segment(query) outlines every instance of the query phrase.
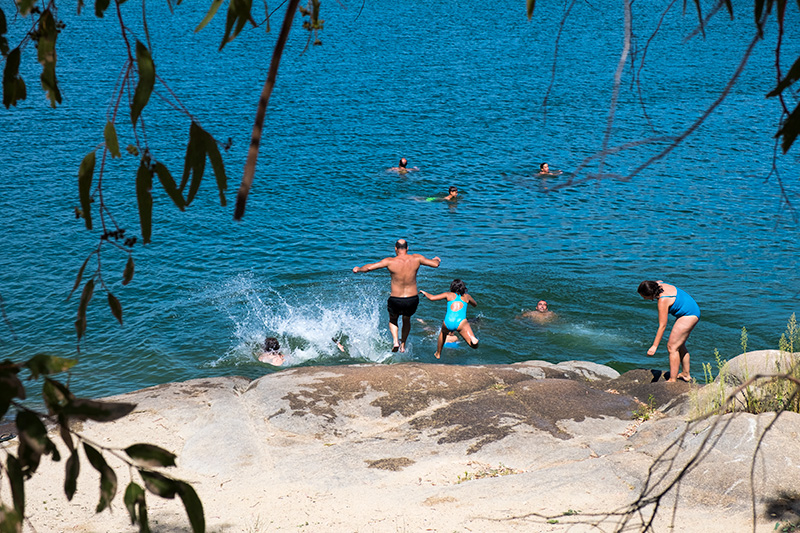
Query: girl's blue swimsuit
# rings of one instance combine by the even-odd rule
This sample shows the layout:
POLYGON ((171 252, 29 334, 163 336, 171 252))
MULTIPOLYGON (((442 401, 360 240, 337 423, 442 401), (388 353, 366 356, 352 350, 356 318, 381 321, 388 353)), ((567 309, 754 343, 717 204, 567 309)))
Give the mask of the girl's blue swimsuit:
POLYGON ((451 331, 456 331, 463 320, 466 319, 466 302, 457 293, 455 299, 449 302, 446 315, 444 319, 444 324, 447 329, 451 331), (461 302, 461 307, 457 310, 453 310, 454 305, 456 302, 461 302))
POLYGON ((670 306, 668 312, 677 318, 685 316, 695 316, 700 318, 700 310, 698 305, 690 295, 681 289, 676 287, 677 292, 675 296, 659 296, 659 299, 664 298, 675 298, 675 300, 670 306))

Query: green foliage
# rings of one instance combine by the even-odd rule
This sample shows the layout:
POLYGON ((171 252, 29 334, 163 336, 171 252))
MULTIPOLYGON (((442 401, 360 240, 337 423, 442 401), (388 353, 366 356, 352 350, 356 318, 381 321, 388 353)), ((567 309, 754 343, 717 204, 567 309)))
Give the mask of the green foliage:
POLYGON ((635 409, 632 413, 633 418, 639 420, 643 422, 649 420, 656 411, 656 403, 655 399, 653 395, 649 395, 647 404, 642 403, 636 410, 635 409))
MULTIPOLYGON (((738 393, 734 396, 729 388, 732 380, 726 362, 720 358, 719 352, 715 350, 718 374, 715 381, 710 364, 703 364, 704 375, 707 383, 715 382, 713 392, 710 396, 710 410, 716 412, 729 412, 742 411, 754 414, 773 412, 789 411, 800 413, 800 360, 793 355, 795 347, 800 345, 800 334, 794 313, 787 323, 786 331, 782 335, 779 342, 779 355, 775 361, 773 369, 769 369, 765 374, 750 376, 747 363, 747 354, 748 338, 746 328, 742 328, 741 339, 743 366, 742 384, 736 389, 738 393), (786 360, 791 361, 789 368, 781 368, 786 360)), ((696 405, 697 411, 706 412, 704 406, 696 405)))
MULTIPOLYGON (((132 474, 137 473, 150 493, 167 498, 180 497, 185 507, 193 532, 201 532, 206 529, 202 504, 195 491, 189 484, 152 469, 175 467, 175 455, 155 445, 138 443, 121 450, 104 447, 88 441, 70 428, 71 422, 89 419, 100 422, 112 421, 127 415, 135 408, 134 404, 91 400, 75 397, 66 385, 54 380, 50 376, 70 369, 77 361, 40 354, 21 364, 6 361, 0 364, 0 417, 4 416, 13 404, 17 411, 16 420, 19 442, 15 455, 9 447, 2 448, 6 455, 5 463, 0 465, 0 479, 8 484, 9 492, 0 491, 0 497, 7 497, 10 491, 11 507, 0 499, 0 532, 19 532, 26 515, 25 481, 35 473, 43 456, 49 456, 55 462, 60 461, 61 456, 58 448, 45 427, 45 420, 58 427, 58 434, 70 453, 65 465, 64 495, 71 501, 76 492, 81 460, 79 450, 74 441, 79 441, 84 454, 90 465, 100 474, 97 513, 109 508, 117 493, 118 483, 117 474, 109 465, 105 457, 109 454, 127 463, 132 474), (19 403, 25 396, 25 390, 17 375, 24 370, 30 372, 30 379, 43 378, 42 394, 48 413, 39 413, 19 403)), ((149 531, 144 489, 132 480, 125 491, 124 502, 134 524, 138 524, 141 532, 149 531)))

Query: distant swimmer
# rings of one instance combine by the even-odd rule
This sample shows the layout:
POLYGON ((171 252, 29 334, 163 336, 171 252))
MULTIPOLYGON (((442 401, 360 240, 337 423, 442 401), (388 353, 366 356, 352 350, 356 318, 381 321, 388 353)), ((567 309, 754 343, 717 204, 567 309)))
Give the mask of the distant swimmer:
POLYGON ((545 323, 551 321, 557 317, 556 313, 549 310, 547 302, 541 299, 537 304, 537 308, 534 310, 530 310, 522 313, 522 317, 529 318, 539 323, 545 323))
POLYGON ((474 334, 466 316, 466 308, 467 304, 477 307, 477 303, 466 291, 466 285, 461 279, 455 279, 450 286, 450 292, 432 295, 424 291, 420 291, 425 297, 432 301, 448 299, 447 311, 438 336, 437 349, 434 355, 437 359, 441 357, 441 352, 447 337, 457 331, 474 350, 478 348, 479 340, 474 334))
POLYGON ((545 162, 540 164, 540 170, 538 174, 539 176, 558 175, 562 174, 562 171, 558 170, 550 170, 548 163, 545 162))
POLYGON ((264 350, 262 354, 258 358, 259 361, 276 366, 281 366, 285 361, 285 356, 280 351, 280 346, 278 340, 272 336, 265 339, 264 350))
POLYGON ((448 190, 448 195, 441 197, 429 197, 425 200, 430 202, 439 200, 455 202, 459 199, 458 192, 459 194, 458 188, 454 186, 450 186, 448 190))
POLYGON ((637 292, 646 300, 658 300, 658 316, 659 326, 653 343, 647 352, 647 356, 654 356, 661 341, 667 325, 668 314, 672 314, 676 318, 669 336, 667 346, 669 357, 670 371, 667 381, 674 382, 679 379, 687 382, 691 381, 690 370, 690 355, 686 347, 686 342, 690 334, 699 321, 700 317, 700 309, 694 299, 684 291, 672 285, 659 281, 646 280, 639 285, 637 292), (682 365, 683 372, 678 372, 682 365))
POLYGON ((420 254, 409 254, 407 240, 399 239, 395 245, 395 257, 388 257, 378 262, 353 268, 353 273, 366 272, 387 267, 391 276, 391 290, 387 305, 389 316, 389 327, 393 340, 392 352, 405 352, 406 343, 410 330, 410 317, 415 313, 419 303, 416 280, 417 273, 421 265, 437 268, 441 262, 439 257, 429 259, 420 254), (401 339, 398 339, 398 320, 401 315, 403 318, 401 339))
POLYGON ((413 171, 418 171, 420 167, 416 167, 408 168, 407 166, 408 162, 406 158, 402 157, 400 160, 397 167, 393 167, 388 169, 389 172, 396 172, 402 174, 413 171))

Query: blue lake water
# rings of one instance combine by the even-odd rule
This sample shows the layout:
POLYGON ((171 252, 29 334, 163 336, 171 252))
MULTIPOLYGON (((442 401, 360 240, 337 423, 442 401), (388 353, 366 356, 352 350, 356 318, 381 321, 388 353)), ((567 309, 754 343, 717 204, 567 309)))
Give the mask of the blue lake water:
MULTIPOLYGON (((164 5, 147 5, 156 71, 208 132, 234 143, 224 156, 230 179, 228 207, 220 207, 210 170, 193 205, 181 214, 156 185, 153 243, 135 246, 136 276, 129 286, 120 285, 126 254, 104 247, 102 279, 123 304, 124 327, 110 315, 103 291, 96 292, 73 380, 77 394, 103 396, 171 381, 218 375, 259 376, 277 369, 256 361, 252 351, 267 335, 280 338, 290 366, 412 361, 447 364, 507 363, 532 359, 593 361, 618 368, 668 367, 665 340, 655 358, 645 356, 657 328, 656 306, 636 295, 639 281, 660 278, 683 288, 697 299, 704 316, 689 340, 694 376, 702 377, 701 363, 739 354, 740 329, 747 326, 750 349, 775 348, 800 294, 798 224, 784 205, 772 168, 778 106, 763 96, 774 86, 774 30, 770 28, 726 101, 687 142, 628 182, 609 180, 556 188, 564 179, 535 177, 540 161, 568 174, 602 147, 616 65, 622 48, 622 13, 618 2, 576 3, 560 37, 554 84, 544 114, 562 5, 538 4, 533 21, 527 21, 522 0, 480 4, 402 1, 323 6, 323 46, 305 48, 307 37, 297 18, 269 107, 256 177, 243 222, 232 221, 232 206, 244 164, 255 110, 283 13, 273 16, 271 33, 251 27, 219 54, 224 13, 198 35, 188 32, 203 18, 205 5, 184 2, 171 16, 164 5), (469 310, 482 344, 478 350, 452 349, 435 361, 435 330, 444 315, 444 303, 423 301, 414 322, 408 353, 392 355, 387 323, 388 272, 352 274, 352 268, 393 254, 393 242, 402 236, 410 242, 410 251, 443 259, 440 268, 420 270, 419 288, 435 293, 447 290, 452 279, 463 278, 480 307, 469 310), (543 327, 518 317, 545 298, 559 319, 543 327), (449 185, 459 186, 464 198, 454 204, 424 200, 444 193, 449 185), (403 176, 386 172, 402 155, 421 170, 403 176), (330 339, 343 334, 348 352, 341 354, 330 339)), ((50 110, 41 91, 32 45, 23 68, 29 99, 10 111, 0 108, 0 225, 0 290, 8 323, 0 332, 1 355, 21 361, 37 353, 76 357, 75 319, 77 295, 65 302, 82 262, 97 244, 99 231, 87 232, 73 214, 78 203, 77 168, 84 155, 99 145, 126 52, 112 13, 98 21, 89 10, 81 16, 61 11, 67 26, 60 40, 58 61, 64 105, 50 110)), ((714 101, 734 71, 753 31, 749 12, 732 22, 722 12, 701 36, 681 44, 697 18, 674 11, 651 42, 641 74, 643 100, 655 131, 647 124, 629 67, 625 70, 611 145, 684 131, 714 101)), ((154 157, 180 176, 190 121, 156 95, 146 110, 147 139, 154 157)), ((134 185, 136 159, 107 161, 103 188, 116 220, 132 235, 139 234, 134 185)), ((608 156, 606 170, 625 175, 658 151, 656 145, 608 156)), ((636 11, 636 52, 640 58, 666 1, 636 11)), ((776 163, 788 196, 798 202, 798 147, 776 163)), ((133 34, 145 40, 136 6, 126 2, 122 11, 133 34)), ((797 43, 797 15, 790 12, 786 42, 797 43)), ((121 118, 118 128, 123 146, 133 141, 121 118)), ((785 72, 797 54, 797 46, 783 57, 785 72)))

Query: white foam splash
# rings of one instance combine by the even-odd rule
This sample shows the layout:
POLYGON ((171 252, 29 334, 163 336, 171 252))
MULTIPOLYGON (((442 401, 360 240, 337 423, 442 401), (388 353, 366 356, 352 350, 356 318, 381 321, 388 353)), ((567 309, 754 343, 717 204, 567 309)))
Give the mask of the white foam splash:
POLYGON ((380 328, 381 308, 379 291, 369 286, 354 286, 345 280, 337 286, 326 283, 324 287, 319 285, 287 286, 277 290, 251 273, 243 273, 223 284, 212 298, 216 306, 227 315, 231 323, 231 347, 225 355, 210 365, 254 363, 266 337, 276 337, 286 358, 284 366, 295 366, 312 360, 323 365, 327 361, 382 362, 392 356, 391 344, 386 327, 380 328), (340 339, 345 349, 343 354, 332 338, 340 339))

